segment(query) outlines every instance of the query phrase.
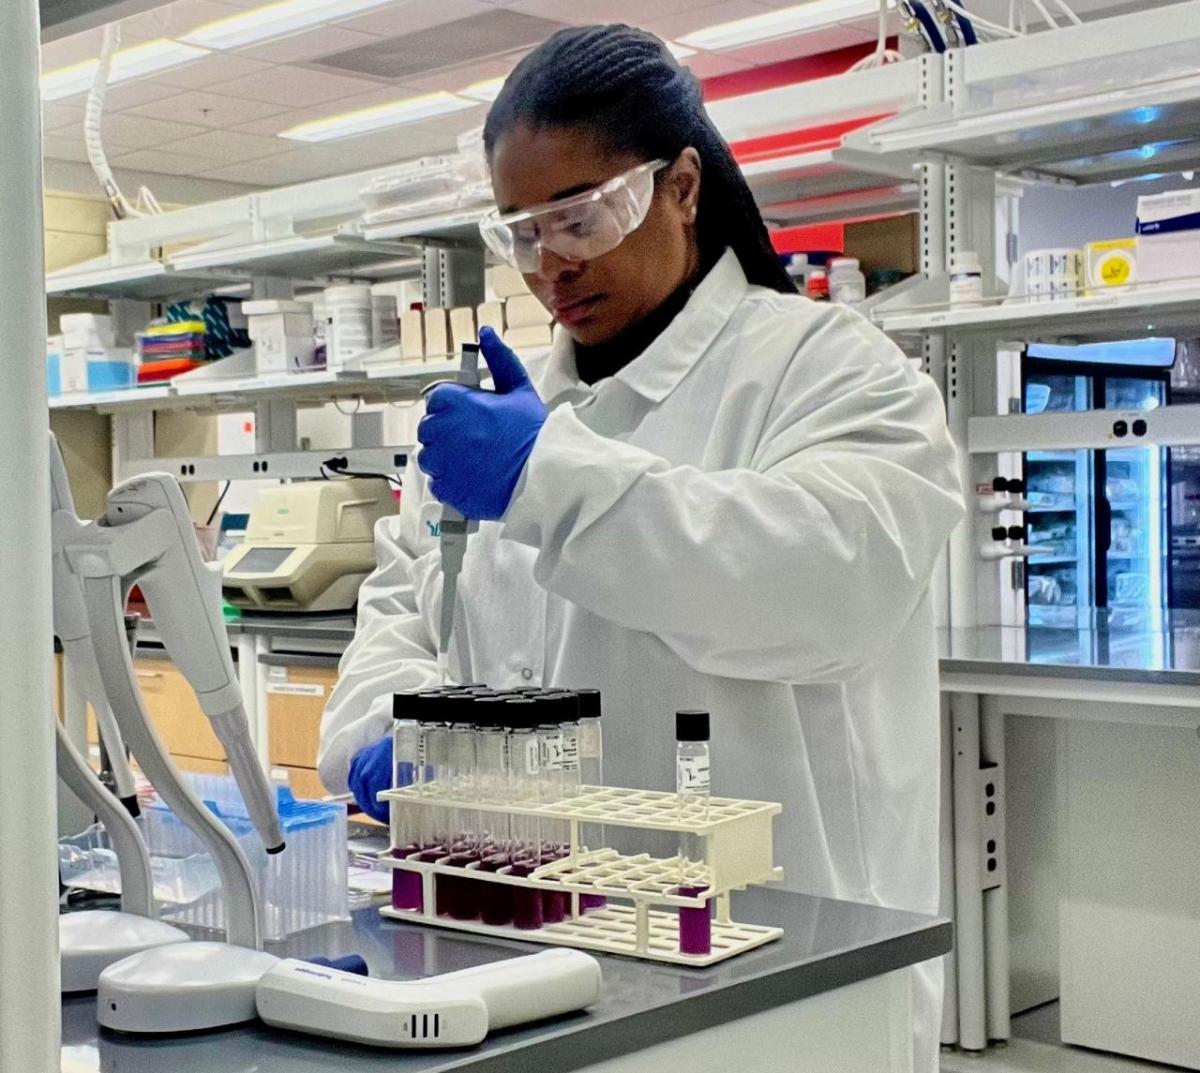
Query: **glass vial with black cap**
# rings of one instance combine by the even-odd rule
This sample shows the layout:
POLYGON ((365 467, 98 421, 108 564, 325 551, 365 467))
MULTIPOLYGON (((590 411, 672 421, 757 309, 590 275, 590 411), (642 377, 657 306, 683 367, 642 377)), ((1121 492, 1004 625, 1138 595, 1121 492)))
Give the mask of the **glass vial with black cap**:
MULTIPOLYGON (((393 789, 401 789, 413 786, 418 776, 420 760, 420 729, 416 717, 416 689, 393 694, 393 789)), ((421 852, 420 838, 422 810, 414 806, 405 807, 393 804, 390 809, 390 838, 394 856, 403 858, 421 852)), ((392 907, 404 911, 420 911, 423 907, 422 877, 420 873, 395 869, 392 878, 392 907)))
MULTIPOLYGON (((681 710, 676 713, 676 787, 679 820, 687 822, 706 822, 708 818, 711 781, 710 716, 706 710, 681 710)), ((677 873, 678 894, 693 897, 707 889, 704 836, 690 831, 680 832, 677 873)), ((679 913, 680 953, 706 956, 711 950, 711 905, 701 908, 680 908, 679 913)))

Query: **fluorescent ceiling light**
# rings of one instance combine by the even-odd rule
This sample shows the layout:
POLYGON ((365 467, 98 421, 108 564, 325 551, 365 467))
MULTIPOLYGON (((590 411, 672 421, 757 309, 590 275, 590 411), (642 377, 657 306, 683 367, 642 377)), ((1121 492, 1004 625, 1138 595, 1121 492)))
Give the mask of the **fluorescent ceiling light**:
MULTIPOLYGON (((187 45, 168 39, 157 39, 114 53, 107 84, 115 84, 185 64, 208 54, 207 50, 187 45)), ((100 63, 98 59, 49 72, 40 78, 42 100, 54 100, 89 91, 100 63)))
POLYGON ((328 141, 398 125, 416 122, 475 107, 480 102, 444 92, 437 92, 418 97, 405 99, 353 112, 331 116, 308 122, 281 132, 278 137, 307 142, 319 142, 328 141))
POLYGON ((499 94, 505 80, 504 76, 492 79, 477 82, 459 91, 459 95, 476 101, 488 103, 494 101, 499 94))
POLYGON ((203 25, 181 36, 180 40, 207 48, 230 49, 266 40, 342 19, 392 2, 392 0, 282 0, 275 3, 253 9, 203 25))
POLYGON ((698 49, 717 50, 758 42, 796 35, 879 13, 878 0, 810 0, 810 2, 708 27, 680 37, 681 44, 698 49))

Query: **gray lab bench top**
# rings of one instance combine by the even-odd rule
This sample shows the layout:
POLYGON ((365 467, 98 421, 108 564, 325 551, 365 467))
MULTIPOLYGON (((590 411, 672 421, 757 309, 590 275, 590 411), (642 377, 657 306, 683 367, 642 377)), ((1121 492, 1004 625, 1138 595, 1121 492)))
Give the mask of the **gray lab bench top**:
POLYGON ((1200 611, 1176 611, 1146 619, 1140 616, 1115 614, 1088 618, 1078 628, 1040 627, 982 627, 939 630, 940 667, 943 674, 1017 675, 1176 686, 1200 686, 1200 611))
MULTIPOLYGON (((271 1029, 260 1024, 175 1038, 129 1037, 97 1029, 94 996, 67 998, 63 1005, 63 1053, 91 1068, 122 1073, 161 1073, 173 1069, 190 1073, 354 1073, 387 1069, 407 1073, 467 1070, 477 1073, 536 1069, 562 1073, 933 958, 951 949, 951 924, 934 918, 768 889, 755 889, 734 896, 734 918, 783 927, 781 940, 709 968, 693 969, 614 956, 600 956, 604 983, 601 1001, 589 1011, 495 1034, 478 1047, 459 1051, 384 1051, 271 1029)), ((351 923, 317 928, 286 944, 290 953, 335 956, 357 951, 365 957, 374 976, 411 980, 544 949, 540 946, 382 920, 374 908, 356 912, 351 923)))

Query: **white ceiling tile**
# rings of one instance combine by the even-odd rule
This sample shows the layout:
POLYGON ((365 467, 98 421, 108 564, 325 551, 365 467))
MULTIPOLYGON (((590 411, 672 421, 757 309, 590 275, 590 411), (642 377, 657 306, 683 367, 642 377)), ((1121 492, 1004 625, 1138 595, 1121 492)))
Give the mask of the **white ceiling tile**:
POLYGON ((450 134, 416 129, 410 126, 360 136, 330 144, 339 149, 344 149, 365 166, 372 167, 400 161, 441 154, 452 151, 455 147, 455 137, 450 134))
POLYGON ((207 90, 219 89, 223 83, 239 78, 269 70, 269 64, 234 53, 214 53, 187 65, 159 72, 155 76, 155 81, 175 88, 207 90))
POLYGON ((268 117, 253 120, 243 124, 239 124, 231 129, 237 132, 268 137, 273 137, 283 131, 307 122, 322 118, 329 114, 329 108, 296 109, 280 112, 268 117))
POLYGON ((122 35, 151 39, 163 37, 177 38, 207 23, 239 14, 238 6, 212 0, 175 0, 175 2, 166 4, 137 15, 121 20, 122 35))
MULTIPOLYGON (((132 80, 108 87, 106 92, 105 113, 127 110, 145 104, 171 97, 179 92, 178 88, 161 83, 155 78, 143 78, 132 80)), ((81 104, 86 98, 82 95, 79 98, 81 104)))
POLYGON ((106 114, 101 125, 105 139, 113 144, 133 149, 150 148, 166 145, 205 132, 205 128, 199 125, 132 115, 125 113, 106 114))
POLYGON ((699 7, 658 18, 652 18, 643 20, 654 32, 668 39, 675 39, 703 28, 761 14, 768 10, 766 5, 749 0, 726 0, 726 2, 699 7))
POLYGON ((68 138, 49 135, 43 138, 42 145, 43 158, 48 159, 81 162, 87 162, 88 157, 82 137, 68 138))
POLYGON ((346 29, 341 26, 325 26, 237 50, 235 54, 269 62, 282 64, 306 62, 340 52, 371 44, 377 40, 375 36, 367 33, 346 29))
POLYGON ((383 37, 389 37, 417 32, 460 19, 488 12, 490 6, 478 0, 402 0, 380 10, 368 13, 337 23, 338 27, 361 31, 383 37))
POLYGON ((206 158, 216 163, 230 163, 247 162, 269 156, 288 152, 290 147, 284 140, 272 137, 229 131, 210 131, 170 143, 167 147, 169 151, 206 158))
POLYGON ((875 42, 875 35, 856 28, 844 26, 837 26, 804 34, 725 51, 720 54, 759 66, 835 50, 858 44, 875 42))
POLYGON ((507 76, 518 61, 519 54, 501 59, 487 60, 451 68, 447 68, 421 76, 406 77, 406 85, 421 93, 426 93, 442 90, 452 92, 463 89, 475 83, 507 76))
POLYGON ((750 69, 754 65, 747 61, 720 54, 699 52, 694 56, 686 58, 683 63, 701 79, 717 77, 750 69))
POLYGON ((379 83, 347 76, 313 71, 294 67, 278 66, 253 75, 223 83, 219 92, 230 97, 274 103, 283 107, 306 107, 373 90, 379 83))
POLYGON ((144 149, 136 152, 116 156, 112 158, 111 163, 114 167, 122 169, 179 176, 209 177, 211 170, 211 163, 204 158, 188 156, 158 149, 144 149))
POLYGON ((286 106, 267 102, 250 100, 238 100, 232 97, 197 91, 190 91, 172 97, 150 102, 128 109, 128 114, 167 119, 176 119, 197 124, 204 127, 227 129, 242 123, 265 118, 288 110, 286 106))
POLYGON ((100 52, 103 35, 102 27, 45 43, 41 50, 41 70, 45 72, 76 65, 98 57, 100 52))
POLYGON ((82 104, 77 105, 49 102, 44 102, 42 106, 43 131, 51 132, 60 128, 80 126, 83 121, 85 110, 82 104))
POLYGON ((284 185, 356 171, 352 156, 344 150, 321 146, 307 146, 282 154, 257 161, 229 165, 207 171, 209 177, 229 181, 250 183, 267 186, 284 185))
POLYGON ((636 25, 645 25, 657 19, 697 7, 712 0, 516 0, 502 5, 527 14, 579 24, 626 22, 636 25))

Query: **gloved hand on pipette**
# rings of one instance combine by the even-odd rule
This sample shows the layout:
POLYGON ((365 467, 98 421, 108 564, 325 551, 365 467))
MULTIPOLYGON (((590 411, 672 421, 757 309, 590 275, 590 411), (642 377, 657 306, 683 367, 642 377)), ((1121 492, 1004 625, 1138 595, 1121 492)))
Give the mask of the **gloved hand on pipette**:
POLYGON ((480 349, 492 375, 494 391, 483 391, 456 384, 439 385, 427 397, 426 414, 418 427, 418 440, 423 446, 416 460, 421 470, 431 478, 430 490, 436 499, 471 519, 494 520, 505 515, 523 469, 548 413, 517 355, 503 343, 493 330, 484 326, 479 335, 480 349))
POLYGON ((374 743, 359 750, 351 760, 347 781, 357 804, 364 813, 382 823, 387 823, 389 818, 389 805, 377 799, 378 792, 392 788, 393 779, 393 745, 391 736, 387 735, 374 743))

